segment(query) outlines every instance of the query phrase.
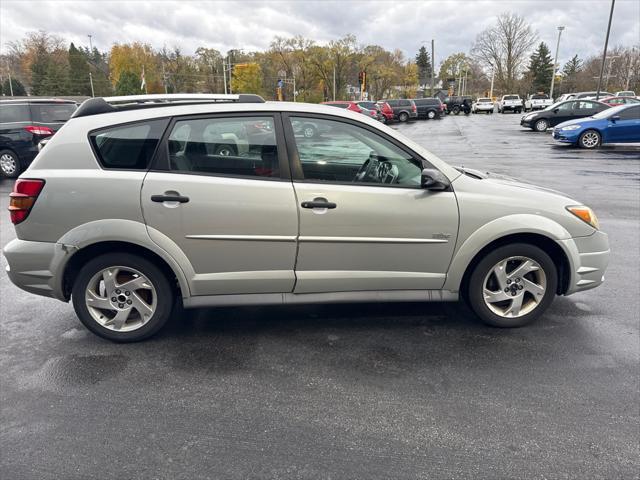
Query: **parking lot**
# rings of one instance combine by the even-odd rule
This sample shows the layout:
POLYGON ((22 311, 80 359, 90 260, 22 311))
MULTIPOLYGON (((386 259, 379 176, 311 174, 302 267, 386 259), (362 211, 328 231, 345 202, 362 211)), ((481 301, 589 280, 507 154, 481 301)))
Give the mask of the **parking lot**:
MULTIPOLYGON (((501 330, 483 326, 463 304, 363 304, 324 306, 220 308, 188 312, 147 343, 115 345, 86 332, 69 305, 22 292, 1 274, 0 401, 2 405, 0 467, 3 479, 202 478, 540 478, 618 479, 639 478, 639 393, 640 231, 640 146, 608 147, 592 152, 555 145, 550 135, 520 129, 518 114, 449 117, 393 126, 452 164, 510 175, 566 193, 593 208, 610 238, 612 254, 605 284, 596 290, 557 299, 543 319, 523 329, 501 330)), ((6 212, 11 181, 0 182, 1 246, 15 237, 6 212)))

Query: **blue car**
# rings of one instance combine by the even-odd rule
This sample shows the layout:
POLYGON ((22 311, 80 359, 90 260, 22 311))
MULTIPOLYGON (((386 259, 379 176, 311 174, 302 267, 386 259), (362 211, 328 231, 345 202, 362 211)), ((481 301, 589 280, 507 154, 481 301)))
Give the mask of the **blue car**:
POLYGON ((587 149, 594 149, 605 143, 627 143, 640 142, 640 104, 630 104, 615 107, 608 109, 589 117, 567 121, 556 126, 553 130, 553 138, 559 142, 572 144, 587 149))

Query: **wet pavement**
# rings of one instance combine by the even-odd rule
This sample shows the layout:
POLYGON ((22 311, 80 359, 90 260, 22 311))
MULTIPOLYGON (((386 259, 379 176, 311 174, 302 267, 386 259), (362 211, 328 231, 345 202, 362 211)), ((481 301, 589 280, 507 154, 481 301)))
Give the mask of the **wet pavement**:
MULTIPOLYGON (((84 331, 70 305, 20 292, 0 273, 0 479, 246 478, 441 478, 638 479, 639 461, 640 185, 640 147, 611 147, 591 152, 555 145, 550 135, 520 130, 518 114, 457 116, 396 127, 451 163, 506 174, 565 192, 594 208, 611 239, 612 256, 605 284, 596 290, 557 299, 543 319, 526 328, 502 331, 481 325, 463 304, 383 304, 209 309, 189 312, 148 342, 129 345, 111 344, 84 331)), ((6 214, 1 215, 0 242, 2 246, 15 236, 6 214)), ((5 211, 11 182, 0 182, 1 208, 5 211)))

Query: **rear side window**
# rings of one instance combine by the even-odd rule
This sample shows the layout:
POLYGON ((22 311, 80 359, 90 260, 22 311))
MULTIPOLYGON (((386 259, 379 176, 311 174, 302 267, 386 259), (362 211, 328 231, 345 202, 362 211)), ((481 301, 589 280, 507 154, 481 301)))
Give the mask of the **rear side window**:
POLYGON ((0 105, 0 123, 30 122, 30 114, 28 105, 24 104, 8 104, 6 105, 0 105))
POLYGON ((399 102, 399 106, 410 106, 411 104, 411 102, 407 100, 402 100, 399 102))
POLYGON ((114 127, 90 133, 90 140, 102 167, 108 169, 123 169, 146 170, 149 164, 164 130, 166 123, 165 119, 114 127))
POLYGON ((72 103, 58 103, 56 104, 33 104, 30 106, 34 122, 47 123, 56 123, 67 122, 78 106, 72 103))

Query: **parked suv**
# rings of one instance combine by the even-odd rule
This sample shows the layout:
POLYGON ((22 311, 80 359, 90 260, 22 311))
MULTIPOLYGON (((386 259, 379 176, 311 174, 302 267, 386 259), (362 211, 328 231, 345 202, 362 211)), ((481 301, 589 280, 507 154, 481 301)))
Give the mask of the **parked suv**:
POLYGON ((419 119, 432 119, 441 118, 444 111, 444 106, 442 102, 439 98, 421 98, 419 99, 415 99, 413 100, 416 106, 419 119))
POLYGON ((212 306, 374 301, 454 301, 462 296, 485 323, 501 327, 523 326, 541 315, 555 298, 601 285, 609 254, 608 240, 591 209, 560 193, 507 178, 451 166, 396 131, 375 120, 343 109, 300 103, 265 102, 255 95, 153 95, 87 99, 15 183, 8 210, 18 236, 4 247, 10 280, 28 292, 72 302, 79 318, 90 331, 113 341, 135 341, 154 335, 168 319, 177 298, 185 308, 212 306), (323 134, 312 139, 297 133, 295 123, 322 126, 323 134))
POLYGON ((450 96, 445 98, 444 103, 446 106, 446 113, 452 113, 455 115, 457 115, 466 108, 470 110, 473 102, 471 96, 465 96, 450 96))
POLYGON ((69 118, 77 108, 77 104, 72 101, 53 99, 45 99, 39 100, 30 99, 26 100, 14 100, 0 101, 0 175, 12 178, 17 177, 32 161, 38 153, 38 145, 41 140, 54 134, 69 118))
POLYGON ((412 119, 417 119, 418 115, 416 105, 414 101, 409 99, 390 99, 385 101, 392 109, 394 113, 394 119, 402 122, 406 122, 412 119))

